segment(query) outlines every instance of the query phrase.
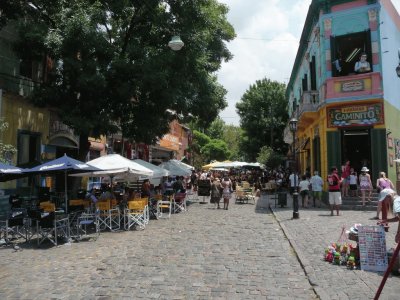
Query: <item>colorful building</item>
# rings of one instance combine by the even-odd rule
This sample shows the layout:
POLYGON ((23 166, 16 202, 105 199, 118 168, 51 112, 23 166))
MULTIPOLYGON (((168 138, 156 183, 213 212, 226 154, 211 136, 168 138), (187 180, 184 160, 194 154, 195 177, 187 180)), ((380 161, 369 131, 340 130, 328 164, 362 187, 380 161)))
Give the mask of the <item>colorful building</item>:
MULTIPOLYGON (((336 0, 313 0, 308 11, 297 54, 286 93, 289 105, 289 115, 298 119, 298 130, 296 134, 296 150, 300 172, 319 170, 325 179, 331 166, 340 167, 345 160, 350 160, 351 165, 358 174, 363 166, 369 167, 374 186, 380 171, 385 171, 393 182, 400 181, 400 174, 394 159, 400 158, 400 80, 395 71, 398 64, 398 50, 400 46, 400 17, 390 0, 358 0, 354 1, 336 0)), ((285 141, 292 142, 289 133, 285 141)))

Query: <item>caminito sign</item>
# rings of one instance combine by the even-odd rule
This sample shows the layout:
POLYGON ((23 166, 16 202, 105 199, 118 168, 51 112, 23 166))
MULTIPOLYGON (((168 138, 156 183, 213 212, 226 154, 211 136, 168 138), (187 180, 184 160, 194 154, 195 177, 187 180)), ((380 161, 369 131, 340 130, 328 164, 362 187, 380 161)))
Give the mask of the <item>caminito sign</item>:
POLYGON ((328 108, 328 127, 359 126, 365 126, 379 124, 384 124, 384 118, 383 107, 381 103, 375 103, 377 104, 344 106, 340 107, 328 108))

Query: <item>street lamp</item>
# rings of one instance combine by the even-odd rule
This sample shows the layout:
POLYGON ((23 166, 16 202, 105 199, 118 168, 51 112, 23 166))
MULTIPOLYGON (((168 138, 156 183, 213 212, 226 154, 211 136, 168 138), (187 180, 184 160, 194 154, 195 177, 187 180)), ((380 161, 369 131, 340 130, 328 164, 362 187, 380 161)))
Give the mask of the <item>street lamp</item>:
POLYGON ((298 219, 299 217, 299 208, 298 199, 297 184, 298 186, 297 179, 297 168, 296 147, 296 134, 298 121, 296 118, 292 118, 289 122, 289 126, 291 131, 292 131, 293 137, 293 146, 294 166, 294 173, 293 171, 294 177, 294 182, 293 203, 293 219, 298 219))
POLYGON ((168 45, 173 51, 177 51, 181 50, 184 45, 184 43, 181 39, 180 36, 173 36, 169 42, 168 45))

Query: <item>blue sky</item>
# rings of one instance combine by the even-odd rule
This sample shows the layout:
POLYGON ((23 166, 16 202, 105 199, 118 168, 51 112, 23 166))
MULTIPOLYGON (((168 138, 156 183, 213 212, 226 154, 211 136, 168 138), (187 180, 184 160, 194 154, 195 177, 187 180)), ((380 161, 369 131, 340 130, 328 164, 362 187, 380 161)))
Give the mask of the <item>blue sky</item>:
MULTIPOLYGON (((239 125, 239 118, 236 112, 235 105, 244 93, 255 81, 264 77, 281 82, 287 83, 289 79, 298 47, 299 40, 311 0, 219 0, 219 2, 227 4, 230 9, 228 16, 229 22, 234 26, 237 36, 235 40, 229 43, 228 47, 234 56, 232 60, 223 64, 221 69, 218 73, 219 82, 229 91, 227 95, 228 107, 220 113, 220 117, 228 124, 239 125)), ((398 11, 400 11, 400 0, 392 0, 398 11)))

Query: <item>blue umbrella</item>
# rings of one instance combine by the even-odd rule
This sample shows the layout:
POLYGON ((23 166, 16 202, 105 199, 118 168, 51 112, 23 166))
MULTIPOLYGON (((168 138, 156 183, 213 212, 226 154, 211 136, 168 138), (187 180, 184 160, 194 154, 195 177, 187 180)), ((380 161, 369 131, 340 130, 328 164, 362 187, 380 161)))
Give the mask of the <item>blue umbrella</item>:
POLYGON ((0 182, 2 182, 18 178, 25 176, 27 176, 25 172, 27 170, 25 169, 6 164, 0 162, 0 182))
POLYGON ((67 213, 68 206, 67 185, 67 174, 81 173, 88 172, 101 171, 100 169, 89 165, 85 163, 78 160, 71 158, 65 154, 61 157, 50 161, 32 168, 26 170, 26 173, 41 174, 56 174, 63 173, 65 176, 65 208, 67 213))

